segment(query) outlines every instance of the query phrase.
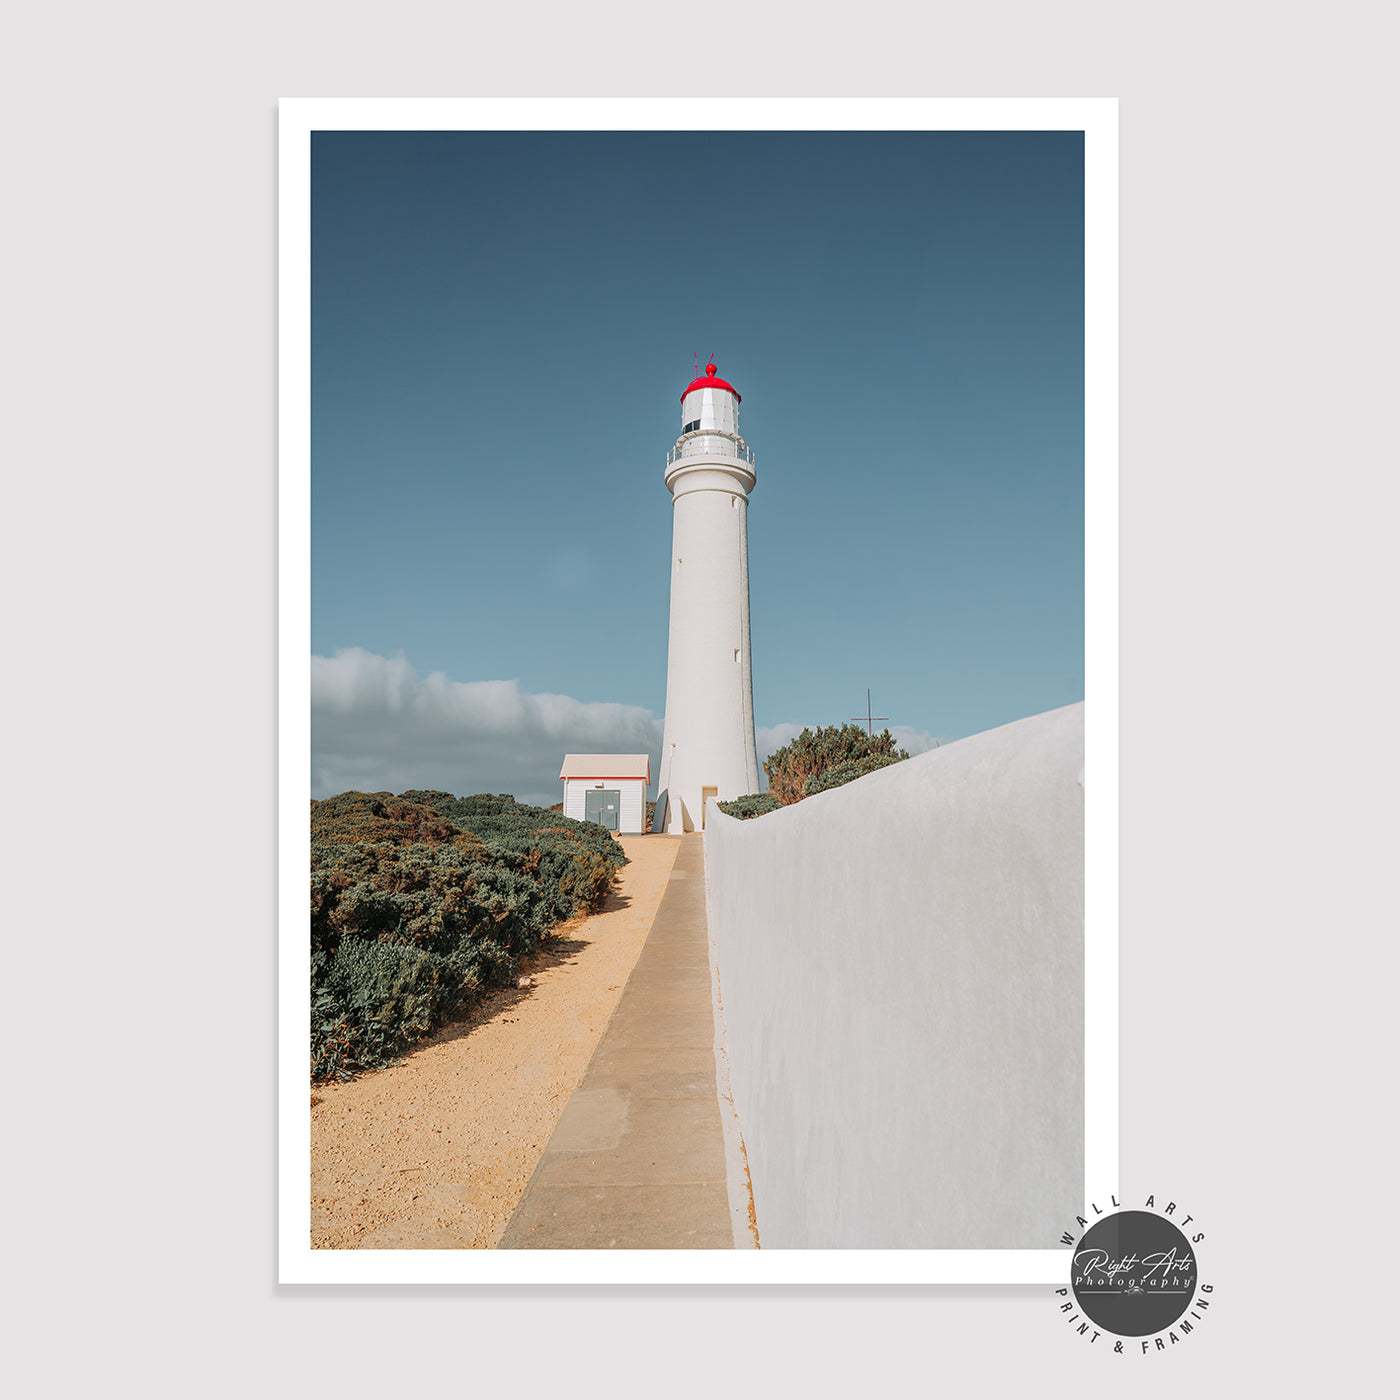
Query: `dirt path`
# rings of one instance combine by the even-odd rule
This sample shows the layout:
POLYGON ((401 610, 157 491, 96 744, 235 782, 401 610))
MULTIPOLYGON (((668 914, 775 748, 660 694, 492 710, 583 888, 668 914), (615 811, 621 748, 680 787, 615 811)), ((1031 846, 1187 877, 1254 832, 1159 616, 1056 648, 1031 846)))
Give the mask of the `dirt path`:
POLYGON ((496 1246, 569 1099, 582 1078, 643 946, 679 849, 680 837, 642 835, 621 838, 629 859, 602 913, 565 925, 524 970, 535 979, 530 990, 500 992, 483 1003, 470 1019, 452 1024, 412 1051, 406 1062, 346 1084, 315 1087, 311 1112, 311 1243, 313 1248, 490 1248, 496 1246))

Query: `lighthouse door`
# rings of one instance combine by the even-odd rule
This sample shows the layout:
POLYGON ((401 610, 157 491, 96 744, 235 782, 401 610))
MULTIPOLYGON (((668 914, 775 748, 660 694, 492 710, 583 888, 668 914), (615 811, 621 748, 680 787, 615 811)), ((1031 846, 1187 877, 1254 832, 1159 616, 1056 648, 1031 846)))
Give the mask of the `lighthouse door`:
POLYGON ((708 787, 702 787, 702 830, 704 830, 707 812, 707 806, 709 799, 718 795, 718 786, 708 787))
POLYGON ((603 825, 608 830, 617 831, 619 827, 620 799, 620 791, 616 790, 588 789, 585 795, 585 820, 603 825))

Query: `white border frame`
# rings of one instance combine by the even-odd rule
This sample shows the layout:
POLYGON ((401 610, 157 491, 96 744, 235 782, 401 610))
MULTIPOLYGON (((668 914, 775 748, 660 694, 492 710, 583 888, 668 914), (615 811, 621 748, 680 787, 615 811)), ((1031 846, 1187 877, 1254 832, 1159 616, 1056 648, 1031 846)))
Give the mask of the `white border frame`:
POLYGON ((282 99, 279 118, 279 785, 279 1282, 286 1284, 1062 1284, 1068 1277, 1068 1250, 542 1251, 312 1251, 308 1181, 310 1142, 305 1053, 309 954, 305 933, 310 753, 310 133, 316 130, 1081 130, 1085 136, 1085 452, 1086 678, 1085 1201, 1106 1204, 1118 1185, 1118 666, 1117 99, 728 99, 698 128, 690 99, 551 99, 282 99))

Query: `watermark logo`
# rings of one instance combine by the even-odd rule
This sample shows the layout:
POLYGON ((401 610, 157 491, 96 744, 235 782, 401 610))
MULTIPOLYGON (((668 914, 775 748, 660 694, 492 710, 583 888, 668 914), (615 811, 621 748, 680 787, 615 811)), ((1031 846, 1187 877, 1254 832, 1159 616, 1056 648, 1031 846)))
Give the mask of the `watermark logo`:
POLYGON ((1056 1289, 1060 1311, 1080 1335, 1115 1352, 1169 1350, 1191 1334, 1207 1315, 1214 1285, 1201 1282, 1195 1246, 1205 1239, 1204 1231, 1190 1229, 1195 1220, 1171 1201, 1159 1212, 1151 1195, 1141 1209, 1122 1209, 1116 1197, 1111 1197, 1112 1212, 1091 1204, 1089 1216, 1076 1219, 1082 1236, 1066 1230, 1059 1243, 1071 1246, 1070 1286, 1056 1289))

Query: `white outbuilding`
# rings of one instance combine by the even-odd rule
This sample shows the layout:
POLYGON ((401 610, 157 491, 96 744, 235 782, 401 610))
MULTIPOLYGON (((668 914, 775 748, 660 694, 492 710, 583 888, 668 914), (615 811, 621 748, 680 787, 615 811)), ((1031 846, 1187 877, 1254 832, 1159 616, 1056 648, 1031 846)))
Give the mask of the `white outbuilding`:
POLYGON ((564 784, 564 816, 578 820, 594 822, 620 834, 641 834, 645 829, 647 790, 650 782, 649 755, 645 754, 566 754, 560 776, 564 784))

